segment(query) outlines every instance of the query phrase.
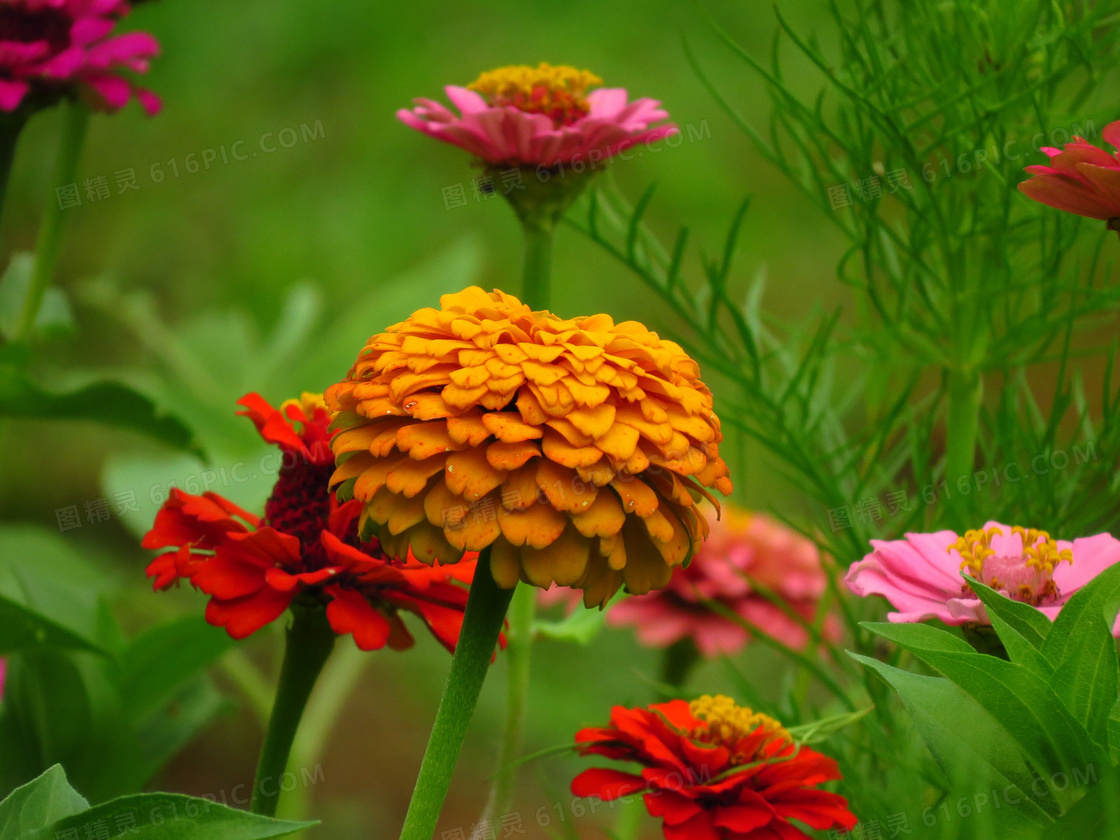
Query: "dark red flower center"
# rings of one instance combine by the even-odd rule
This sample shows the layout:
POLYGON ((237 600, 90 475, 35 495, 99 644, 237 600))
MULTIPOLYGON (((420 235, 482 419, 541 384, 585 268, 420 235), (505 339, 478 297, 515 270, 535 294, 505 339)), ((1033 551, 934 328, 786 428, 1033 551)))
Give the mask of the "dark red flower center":
POLYGON ((70 45, 70 31, 73 21, 63 12, 48 7, 32 10, 8 3, 0 4, 0 41, 11 41, 25 43, 46 40, 56 52, 70 45))
POLYGON ((320 537, 328 527, 331 508, 331 500, 328 483, 334 468, 333 464, 318 465, 309 463, 298 463, 293 467, 282 469, 265 508, 265 519, 270 526, 283 533, 296 537, 300 541, 304 567, 303 571, 314 571, 329 565, 320 537))

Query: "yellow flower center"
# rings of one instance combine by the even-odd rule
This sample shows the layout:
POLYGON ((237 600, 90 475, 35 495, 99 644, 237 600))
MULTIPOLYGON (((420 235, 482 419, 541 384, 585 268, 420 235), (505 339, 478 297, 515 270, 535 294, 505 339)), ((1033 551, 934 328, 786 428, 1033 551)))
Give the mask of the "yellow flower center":
POLYGON ((280 410, 286 414, 288 407, 293 405, 299 408, 309 419, 313 417, 317 409, 328 410, 326 402, 322 393, 308 392, 302 392, 300 397, 287 400, 281 404, 280 410))
POLYGON ((998 537, 1004 537, 1002 529, 995 527, 979 530, 969 530, 947 549, 951 552, 956 551, 961 558, 960 570, 994 589, 1006 592, 1010 597, 1036 606, 1056 600, 1059 593, 1053 578, 1054 569, 1061 562, 1074 562, 1071 549, 1060 549, 1047 532, 1032 528, 1013 526, 1010 534, 1019 538, 1017 545, 1004 540, 997 547, 993 547, 993 541, 998 537))
POLYGON ((690 703, 690 713, 703 724, 693 729, 690 735, 693 740, 713 745, 723 746, 732 752, 731 763, 736 764, 748 764, 767 745, 775 741, 792 744, 792 736, 778 721, 764 714, 754 712, 750 708, 738 706, 731 698, 723 695, 705 695, 690 703), (765 735, 750 755, 736 751, 738 746, 746 738, 761 729, 765 735))
POLYGON ((554 67, 544 62, 535 68, 525 65, 514 65, 483 73, 468 88, 479 93, 493 106, 512 106, 527 113, 539 113, 551 118, 556 126, 570 124, 587 115, 590 109, 586 96, 588 88, 602 84, 602 80, 590 72, 563 65, 554 67))

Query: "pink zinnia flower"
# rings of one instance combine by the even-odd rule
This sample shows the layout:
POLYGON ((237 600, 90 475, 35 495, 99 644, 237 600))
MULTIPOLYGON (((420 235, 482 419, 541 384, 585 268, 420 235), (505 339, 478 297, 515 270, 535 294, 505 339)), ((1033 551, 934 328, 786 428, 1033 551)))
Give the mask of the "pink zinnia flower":
POLYGON ((675 124, 650 125, 669 118, 658 101, 644 98, 630 102, 625 88, 587 90, 603 81, 589 72, 541 63, 539 67, 511 66, 484 73, 468 87, 446 86, 447 98, 461 111, 458 115, 433 100, 417 99, 413 110, 403 109, 396 114, 405 124, 439 140, 461 147, 493 167, 551 167, 581 159, 592 166, 635 144, 654 141, 679 132, 675 124))
MULTIPOLYGON (((1073 594, 1108 567, 1120 561, 1120 542, 1107 533, 1068 541, 1052 539, 1047 532, 988 521, 982 530, 968 530, 962 538, 949 530, 928 534, 907 534, 905 539, 892 541, 871 540, 873 551, 850 568, 845 582, 857 596, 882 595, 899 611, 888 613, 890 622, 920 622, 934 617, 948 625, 991 624, 984 607, 960 575, 965 573, 1012 599, 1033 605, 1053 620, 1073 594)), ((1120 636, 1120 620, 1113 633, 1120 636)))
MULTIPOLYGON (((808 622, 813 622, 826 582, 819 551, 813 543, 765 515, 726 508, 719 522, 710 517, 711 534, 687 568, 675 568, 668 588, 623 600, 610 609, 606 621, 613 626, 634 625, 638 640, 648 647, 664 647, 690 637, 703 657, 737 653, 750 640, 750 633, 740 624, 711 610, 704 602, 718 602, 787 646, 799 649, 809 643, 807 632, 773 603, 755 590, 760 587, 772 592, 808 622)), ((826 623, 826 634, 831 635, 836 631, 826 623)))
POLYGON ((158 42, 150 35, 139 31, 107 38, 120 19, 130 11, 125 0, 0 0, 0 110, 11 113, 29 98, 40 96, 47 100, 79 87, 91 93, 97 105, 112 112, 123 107, 134 95, 148 114, 158 113, 161 104, 159 98, 148 90, 136 86, 118 74, 123 69, 145 74, 149 65, 148 59, 159 52, 158 42))
MULTIPOLYGON (((1114 155, 1075 136, 1063 149, 1044 147, 1040 149, 1050 157, 1050 165, 1035 165, 1027 167, 1025 171, 1036 176, 1019 184, 1019 189, 1030 198, 1057 209, 1097 219, 1109 220, 1109 229, 1120 229, 1120 156, 1114 155)), ((1120 121, 1109 124, 1103 131, 1103 138, 1120 151, 1120 121)))

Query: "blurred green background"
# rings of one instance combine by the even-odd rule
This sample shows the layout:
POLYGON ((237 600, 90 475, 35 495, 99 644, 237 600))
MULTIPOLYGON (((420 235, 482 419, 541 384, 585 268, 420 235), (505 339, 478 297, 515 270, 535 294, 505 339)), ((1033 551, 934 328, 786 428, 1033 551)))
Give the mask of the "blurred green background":
MULTIPOLYGON (((633 95, 657 97, 695 141, 611 166, 610 176, 633 201, 654 180, 660 187, 645 219, 667 239, 684 223, 709 253, 719 250, 735 209, 747 194, 755 197, 740 242, 735 276, 740 283, 767 273, 766 308, 780 315, 804 315, 812 305, 842 301, 834 270, 844 244, 832 225, 754 152, 689 69, 680 39, 687 38, 746 115, 763 124, 768 107, 763 89, 712 37, 693 5, 662 0, 641 4, 495 2, 470 8, 423 0, 413 3, 167 0, 138 7, 128 26, 153 32, 164 47, 145 82, 165 100, 162 114, 147 120, 135 105, 114 117, 95 116, 78 173, 83 204, 66 211, 66 239, 56 278, 71 299, 76 327, 68 338, 43 349, 38 364, 57 375, 121 374, 191 422, 212 459, 209 467, 129 435, 82 424, 0 423, 0 507, 5 525, 42 530, 97 561, 119 584, 116 609, 127 626, 139 628, 176 613, 201 613, 205 599, 190 592, 153 595, 143 581, 149 555, 137 545, 170 481, 191 490, 191 479, 258 510, 269 490, 270 476, 251 469, 266 452, 247 421, 233 417, 235 399, 254 389, 276 403, 303 390, 321 390, 344 374, 368 335, 468 284, 519 291, 520 246, 518 224, 500 197, 475 201, 469 181, 478 175, 463 152, 412 132, 393 117, 416 96, 440 98, 445 84, 467 84, 486 68, 545 60, 585 67, 633 95), (241 463, 249 480, 209 479, 204 471, 241 463), (111 197, 90 202, 83 181, 105 175, 111 197), (118 195, 115 174, 134 169, 140 187, 118 195), (462 185, 469 204, 448 209, 442 189, 462 185), (76 508, 82 525, 60 530, 59 511, 76 508), (216 151, 208 170, 188 172, 205 151, 216 151), (104 522, 90 506, 101 498, 109 504, 104 522)), ((370 654, 328 741, 319 782, 308 789, 310 814, 326 823, 312 835, 345 839, 392 836, 403 816, 449 659, 435 643, 419 634, 414 652, 370 654)), ((610 704, 649 702, 657 659, 623 631, 608 631, 591 649, 542 642, 535 660, 528 751, 570 741, 577 727, 605 721, 610 704)), ((634 277, 567 227, 556 246, 553 310, 565 316, 602 311, 674 334, 678 322, 634 277)), ((250 780, 261 731, 243 704, 233 704, 155 783, 159 788, 219 796, 250 780)), ((37 116, 21 140, 3 232, 4 253, 32 248, 42 207, 55 199, 51 173, 58 136, 58 112, 37 116)), ((440 829, 470 828, 483 806, 502 711, 505 665, 499 660, 488 683, 440 829)), ((584 762, 562 756, 527 766, 517 801, 529 837, 543 836, 535 817, 542 808, 559 828, 557 802, 570 803, 566 784, 584 762)), ((768 4, 713 2, 706 6, 748 49, 765 56, 776 23, 768 4)), ((750 450, 733 445, 737 500, 751 506, 789 505, 750 450)), ((266 670, 274 667, 280 634, 265 631, 243 644, 245 653, 266 670)), ((781 689, 771 657, 755 651, 745 665, 772 694, 781 689)), ((818 3, 801 0, 781 4, 793 23, 812 25, 818 3)), ((695 684, 728 689, 721 665, 701 670, 695 684)), ((581 837, 602 837, 598 815, 575 822, 581 837)))

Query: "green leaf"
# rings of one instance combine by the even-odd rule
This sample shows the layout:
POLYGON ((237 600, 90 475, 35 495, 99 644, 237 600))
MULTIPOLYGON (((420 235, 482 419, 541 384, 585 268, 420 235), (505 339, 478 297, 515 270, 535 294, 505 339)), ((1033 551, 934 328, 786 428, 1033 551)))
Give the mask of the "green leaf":
POLYGON ((317 823, 276 820, 227 807, 206 799, 166 793, 153 793, 121 797, 78 814, 71 815, 20 836, 20 840, 53 840, 66 832, 79 831, 79 837, 91 836, 89 826, 95 833, 103 828, 112 836, 124 835, 142 840, 260 840, 287 835, 312 826, 317 823))
POLYGON ((1108 766, 1102 767, 1091 766, 1082 770, 1094 783, 1085 795, 1068 810, 1054 826, 1035 835, 1038 840, 1050 840, 1056 838, 1115 838, 1116 827, 1120 824, 1120 799, 1116 794, 1117 786, 1116 769, 1108 766))
POLYGON ((1116 563, 1104 570, 1085 586, 1076 592, 1062 608, 1043 647, 1043 653, 1055 663, 1063 661, 1071 647, 1075 647, 1083 641, 1077 629, 1085 615, 1105 620, 1111 629, 1120 608, 1120 563, 1116 563))
POLYGON ((0 840, 16 840, 26 833, 34 831, 44 826, 86 811, 90 804, 68 784, 65 772, 60 765, 54 765, 37 778, 13 791, 0 805, 0 840))
POLYGON ((961 688, 998 721, 1042 773, 1068 772, 1074 767, 1105 760, 1103 750, 1093 743, 1085 729, 1072 716, 1056 693, 1044 680, 1023 666, 991 656, 976 653, 963 642, 946 631, 920 624, 864 623, 864 627, 908 650, 961 688))
MULTIPOLYGON (((944 678, 916 675, 870 658, 848 652, 851 657, 878 674, 897 691, 928 747, 957 791, 985 790, 993 783, 1005 789, 1016 788, 1023 804, 1003 813, 1007 829, 1052 824, 1047 809, 1055 807, 1051 799, 1033 800, 1029 793, 1035 776, 1020 750, 1016 748, 1003 723, 983 709, 959 688, 944 678)), ((1015 836, 1009 832, 1000 836, 1015 836)))
POLYGON ((37 648, 70 648, 109 655, 93 641, 78 634, 36 611, 0 594, 0 654, 10 654, 37 648))
POLYGON ((586 646, 596 638, 604 627, 608 610, 615 603, 626 596, 621 591, 602 609, 589 609, 580 604, 569 615, 558 621, 536 620, 533 625, 533 632, 535 636, 563 642, 568 642, 586 646))
POLYGON ((1052 669, 1048 661, 1041 653, 1041 648, 1052 626, 1050 619, 1035 607, 1006 597, 982 583, 965 575, 966 581, 983 603, 998 635, 1012 661, 1025 666, 1040 674, 1049 675, 1052 669))
POLYGON ((0 365, 0 416, 44 419, 89 421, 139 432, 171 447, 195 453, 201 452, 190 429, 177 417, 162 412, 150 398, 120 382, 108 381, 97 382, 62 393, 48 391, 32 380, 22 366, 8 362, 0 365))
POLYGON ((1100 574, 1072 596, 1057 617, 1051 635, 1041 649, 1053 664, 1054 670, 1051 686, 1077 720, 1085 726, 1094 740, 1103 745, 1109 744, 1109 715, 1116 704, 1120 683, 1120 668, 1112 629, 1120 603, 1120 564, 1116 564, 1100 574))
POLYGON ((132 640, 120 656, 122 670, 121 687, 126 713, 131 716, 140 717, 154 710, 163 704, 193 676, 218 659, 234 646, 233 640, 224 631, 209 625, 202 616, 187 616, 154 627, 132 640))
POLYGON ((838 714, 799 726, 791 727, 787 730, 799 744, 813 744, 827 739, 831 734, 857 722, 874 710, 874 706, 869 706, 855 712, 838 714))

